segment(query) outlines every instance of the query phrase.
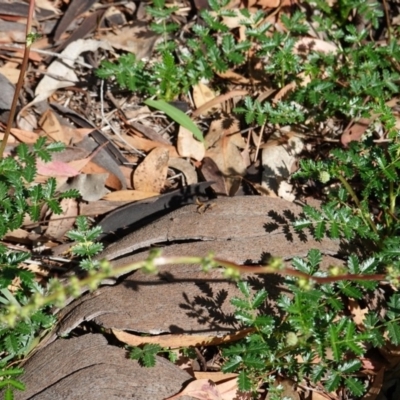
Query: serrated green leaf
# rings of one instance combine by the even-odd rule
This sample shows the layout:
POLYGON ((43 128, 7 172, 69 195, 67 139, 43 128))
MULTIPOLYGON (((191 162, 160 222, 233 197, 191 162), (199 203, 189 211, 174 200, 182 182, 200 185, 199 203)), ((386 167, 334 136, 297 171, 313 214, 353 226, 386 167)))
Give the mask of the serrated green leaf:
POLYGON ((361 363, 359 359, 354 359, 340 365, 338 368, 339 371, 345 374, 350 374, 357 371, 361 368, 361 363))
POLYGON ((250 391, 252 386, 251 383, 251 381, 244 370, 243 370, 239 373, 238 380, 238 387, 240 391, 245 392, 250 391))
POLYGON ((335 361, 340 361, 341 357, 340 350, 338 345, 338 341, 339 339, 337 329, 338 329, 336 325, 330 325, 328 329, 329 330, 330 340, 330 346, 332 350, 333 356, 335 361))
POLYGON ((247 312, 242 310, 239 310, 234 313, 237 320, 248 326, 250 326, 253 324, 254 318, 251 314, 247 312))
POLYGON ((313 225, 312 221, 311 221, 307 219, 299 219, 294 222, 293 221, 293 226, 296 230, 300 231, 303 229, 308 228, 313 225))
POLYGON ((14 400, 14 396, 13 391, 9 386, 5 391, 4 396, 4 400, 14 400))
POLYGON ((246 366, 249 367, 260 370, 264 368, 265 366, 265 361, 257 357, 253 354, 246 354, 246 357, 244 357, 243 361, 246 366))
POLYGON ((144 351, 142 358, 143 364, 146 367, 151 368, 149 367, 154 367, 156 363, 156 358, 154 352, 144 351))
POLYGON ((46 149, 51 152, 60 152, 64 150, 65 150, 65 144, 61 142, 52 142, 46 146, 46 149))
POLYGON ((391 343, 395 345, 399 345, 400 343, 400 327, 398 322, 393 321, 389 321, 386 325, 386 326, 389 336, 391 343))
POLYGON ((21 391, 24 391, 26 388, 25 384, 23 382, 13 379, 8 379, 7 382, 15 388, 21 391))
POLYGON ((269 335, 273 330, 275 326, 275 321, 273 317, 265 315, 260 315, 255 318, 254 322, 254 326, 261 328, 264 335, 269 335))
POLYGON ((319 383, 323 376, 325 375, 326 371, 326 367, 323 365, 317 365, 313 367, 312 372, 312 381, 315 383, 319 383))
POLYGON ((51 210, 56 214, 60 214, 62 213, 62 209, 58 201, 54 199, 50 199, 46 200, 46 203, 51 210))
POLYGON ((247 310, 251 309, 251 306, 248 301, 235 297, 230 300, 231 304, 238 309, 247 310))
POLYGON ((24 369, 20 368, 10 368, 8 369, 0 370, 0 376, 16 376, 21 375, 24 371, 24 369))
POLYGON ((4 346, 8 353, 13 354, 18 354, 19 346, 19 342, 17 337, 13 334, 8 334, 4 339, 4 346))
POLYGON ((202 133, 195 123, 193 122, 191 118, 180 110, 166 102, 162 100, 155 100, 147 99, 144 103, 149 106, 157 109, 163 112, 180 125, 188 130, 193 133, 194 137, 198 140, 204 143, 204 138, 202 133))
POLYGON ((239 281, 237 284, 238 287, 240 291, 247 299, 250 298, 251 294, 251 289, 249 283, 246 281, 239 281))
POLYGON ((341 378, 339 374, 337 372, 333 372, 328 378, 325 384, 325 387, 328 392, 333 392, 338 389, 340 382, 341 378))
POLYGON ((138 360, 142 357, 143 353, 142 349, 138 347, 134 347, 130 350, 129 355, 129 356, 131 359, 138 360))
POLYGON ((363 394, 366 390, 365 386, 358 380, 354 378, 350 377, 345 379, 345 384, 346 386, 350 391, 353 395, 359 397, 363 395, 363 394))
POLYGON ((338 285, 343 294, 347 296, 355 299, 359 299, 363 298, 363 294, 362 291, 351 282, 349 282, 341 281, 338 285))
POLYGON ((78 198, 80 196, 80 192, 78 190, 74 189, 70 189, 60 194, 60 198, 78 198))
POLYGON ((239 368, 243 360, 242 361, 242 357, 238 356, 238 355, 231 358, 222 366, 222 370, 224 373, 231 372, 235 371, 238 367, 239 368))
POLYGON ((326 230, 326 225, 325 221, 320 221, 316 223, 315 228, 315 238, 318 240, 322 240, 325 234, 326 230))
POLYGON ((251 307, 254 310, 258 309, 265 301, 267 298, 268 294, 265 289, 261 289, 263 290, 259 290, 255 295, 253 299, 251 307))

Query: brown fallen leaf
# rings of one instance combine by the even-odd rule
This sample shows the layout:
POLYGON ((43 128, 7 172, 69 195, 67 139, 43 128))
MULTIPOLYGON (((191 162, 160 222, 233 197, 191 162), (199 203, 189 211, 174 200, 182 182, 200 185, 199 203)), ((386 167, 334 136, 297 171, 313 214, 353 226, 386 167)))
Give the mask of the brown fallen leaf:
POLYGON ((194 184, 198 182, 198 178, 196 170, 194 166, 188 161, 184 159, 180 158, 170 158, 168 164, 169 168, 172 168, 180 172, 184 175, 185 180, 185 184, 188 185, 194 184))
POLYGON ((143 138, 137 137, 139 136, 121 135, 125 140, 136 149, 141 150, 145 152, 148 152, 156 148, 164 148, 168 149, 170 157, 180 157, 175 147, 171 145, 167 145, 163 143, 143 138))
POLYGON ((48 66, 47 71, 49 75, 45 75, 40 81, 36 87, 35 92, 35 99, 25 107, 28 107, 35 103, 45 100, 53 94, 58 89, 70 86, 79 80, 75 72, 74 63, 81 53, 90 51, 95 52, 100 48, 111 49, 108 43, 91 39, 80 39, 69 44, 61 54, 65 57, 61 60, 55 60, 48 66), (54 77, 62 77, 62 79, 57 79, 54 77))
POLYGON ((111 46, 117 49, 126 51, 135 55, 138 60, 145 58, 150 57, 155 43, 159 36, 159 35, 150 30, 147 22, 136 20, 133 24, 101 34, 100 37, 104 40, 109 42, 111 46))
POLYGON ((122 185, 121 180, 109 171, 102 167, 92 161, 89 161, 81 170, 82 173, 90 175, 91 174, 108 174, 108 176, 105 182, 105 184, 108 188, 116 190, 120 190, 122 189, 122 185))
POLYGON ((47 228, 45 233, 47 237, 58 240, 62 238, 66 232, 72 229, 75 221, 75 218, 78 214, 78 205, 76 199, 71 198, 61 199, 60 206, 63 212, 60 214, 52 214, 47 228))
POLYGON ((205 138, 206 146, 206 157, 210 157, 218 167, 224 177, 227 193, 232 195, 231 190, 237 183, 240 176, 244 176, 247 166, 243 158, 239 149, 245 147, 245 142, 239 131, 239 123, 237 119, 229 117, 224 119, 214 120, 211 124, 210 129, 205 138))
POLYGON ((287 181, 291 174, 296 169, 298 154, 304 149, 304 141, 293 132, 289 132, 283 137, 276 140, 270 140, 267 144, 263 146, 262 155, 262 164, 263 168, 262 179, 262 186, 268 190, 272 197, 278 196, 290 201, 294 201, 295 196, 292 192, 292 186, 287 181))
POLYGON ((208 379, 216 383, 227 381, 237 377, 239 375, 236 373, 225 373, 221 371, 194 371, 194 376, 198 379, 208 379))
POLYGON ((103 198, 104 200, 113 201, 118 201, 131 202, 149 198, 160 195, 158 194, 160 193, 150 192, 145 192, 137 190, 121 190, 113 192, 106 194, 103 198))
POLYGON ((227 191, 224 178, 221 172, 215 162, 209 157, 204 157, 201 167, 201 172, 205 180, 209 182, 215 182, 211 186, 216 194, 226 194, 227 191))
POLYGON ((52 140, 61 142, 69 146, 69 142, 65 136, 64 132, 58 119, 54 112, 50 108, 44 112, 39 120, 39 124, 42 129, 46 135, 52 139, 52 140))
MULTIPOLYGON (((238 385, 237 378, 233 378, 229 380, 219 384, 217 384, 209 379, 201 379, 190 382, 183 391, 176 395, 169 398, 165 400, 172 400, 184 396, 189 396, 196 399, 203 400, 231 400, 238 399, 237 395, 238 389, 238 385)), ((251 393, 247 393, 239 395, 241 400, 251 400, 251 393)))
POLYGON ((197 161, 201 161, 204 157, 205 153, 205 147, 203 143, 195 139, 192 132, 185 128, 180 126, 178 134, 177 149, 181 157, 187 157, 192 158, 197 161))
POLYGON ((169 151, 165 147, 153 149, 146 157, 142 163, 137 167, 133 175, 133 186, 137 191, 160 193, 164 186, 168 171, 169 151))
MULTIPOLYGON (((203 83, 199 82, 197 85, 193 86, 193 100, 197 109, 214 99, 216 96, 215 92, 208 87, 208 86, 203 83)), ((203 114, 207 114, 210 112, 215 111, 221 108, 221 104, 217 104, 213 106, 211 106, 203 111, 203 114)))
MULTIPOLYGON (((15 66, 2 66, 0 69, 0 74, 4 75, 12 84, 16 84, 18 80, 20 72, 20 70, 15 66)), ((16 64, 14 63, 8 63, 11 64, 16 64)))
POLYGON ((45 163, 41 159, 37 159, 37 171, 39 175, 54 177, 73 177, 79 175, 79 170, 67 163, 55 160, 56 161, 52 161, 45 163))
POLYGON ((345 146, 347 147, 350 142, 353 141, 360 141, 363 135, 372 122, 372 118, 361 118, 361 119, 348 126, 344 131, 341 136, 341 143, 345 146))
POLYGON ((24 143, 29 144, 33 144, 36 142, 40 135, 34 132, 16 128, 11 128, 11 134, 21 142, 24 143))
POLYGON ((350 298, 348 300, 348 307, 350 312, 352 316, 353 321, 359 328, 364 326, 364 323, 366 316, 369 312, 369 311, 368 307, 361 308, 360 302, 354 299, 350 298))

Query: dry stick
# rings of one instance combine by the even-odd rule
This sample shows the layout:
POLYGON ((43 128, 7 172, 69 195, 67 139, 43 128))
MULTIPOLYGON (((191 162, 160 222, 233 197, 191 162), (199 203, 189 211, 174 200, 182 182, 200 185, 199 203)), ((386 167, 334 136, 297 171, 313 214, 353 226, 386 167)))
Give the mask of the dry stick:
POLYGON ((387 42, 389 44, 391 40, 391 25, 389 13, 387 2, 386 0, 383 0, 382 3, 384 11, 387 28, 388 31, 387 42))
POLYGON ((15 115, 16 111, 19 94, 22 88, 24 82, 25 74, 27 68, 29 57, 30 48, 33 42, 31 35, 31 30, 34 10, 35 8, 35 0, 29 0, 29 6, 28 15, 26 27, 26 40, 24 50, 24 54, 23 58, 20 72, 16 88, 14 94, 11 107, 10 112, 8 119, 7 124, 2 142, 0 146, 0 159, 3 158, 4 151, 6 147, 8 139, 15 115))

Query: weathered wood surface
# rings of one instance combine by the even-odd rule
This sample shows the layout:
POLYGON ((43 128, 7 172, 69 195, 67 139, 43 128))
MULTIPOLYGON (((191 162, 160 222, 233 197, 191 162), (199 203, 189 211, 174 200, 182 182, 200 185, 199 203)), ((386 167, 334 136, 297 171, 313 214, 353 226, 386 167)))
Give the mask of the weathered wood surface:
MULTIPOLYGON (((302 211, 300 206, 278 198, 255 196, 243 196, 230 198, 219 198, 211 202, 209 209, 202 213, 198 206, 194 205, 183 207, 161 218, 155 222, 123 238, 117 242, 109 246, 105 250, 98 258, 112 260, 142 249, 162 243, 172 243, 176 241, 236 241, 248 244, 253 239, 264 239, 263 246, 265 251, 271 251, 274 255, 289 258, 293 252, 290 247, 300 247, 303 255, 305 249, 318 248, 325 254, 335 255, 339 248, 339 243, 327 239, 317 242, 302 232, 296 232, 290 228, 290 224, 302 211)), ((245 252, 245 246, 241 246, 245 252)))
MULTIPOLYGON (((85 395, 90 380, 83 367, 76 371, 74 359, 80 351, 62 352, 63 346, 69 346, 69 340, 58 339, 50 345, 59 335, 66 335, 84 321, 92 321, 104 328, 114 328, 141 333, 178 333, 214 335, 226 334, 237 329, 230 300, 239 294, 235 284, 223 278, 222 271, 214 270, 205 275, 197 265, 172 265, 161 268, 158 275, 149 275, 139 271, 129 275, 113 286, 103 286, 73 302, 60 312, 58 325, 44 347, 29 362, 27 376, 43 369, 46 363, 50 363, 52 370, 57 369, 57 362, 64 369, 65 377, 60 382, 52 377, 56 372, 39 372, 42 387, 50 387, 45 393, 50 393, 49 397, 31 397, 37 399, 85 398, 108 399, 113 397, 102 388, 95 397, 85 395), (69 389, 72 395, 65 396, 69 389), (83 376, 78 382, 78 374, 83 376)), ((269 254, 283 258, 289 262, 294 256, 305 256, 311 248, 319 248, 324 255, 324 266, 342 263, 339 259, 332 257, 340 252, 340 242, 330 240, 316 241, 306 234, 295 232, 290 226, 291 221, 300 214, 301 208, 284 200, 261 197, 237 197, 215 199, 214 206, 201 215, 195 205, 186 206, 133 233, 106 249, 100 257, 109 259, 116 266, 145 259, 150 245, 163 245, 163 255, 204 256, 213 250, 218 257, 242 264, 258 264, 269 254)), ((273 312, 276 299, 285 289, 282 277, 275 275, 248 275, 246 277, 254 290, 266 287, 270 296, 264 307, 264 312, 273 312)), ((110 368, 116 368, 106 355, 92 370, 93 381, 101 388, 101 378, 105 379, 110 368)), ((144 391, 134 397, 138 399, 159 398, 145 393, 147 384, 149 391, 156 380, 162 382, 152 369, 141 369, 141 378, 149 382, 141 384, 144 391)), ((125 373, 112 373, 114 385, 119 394, 126 381, 133 382, 125 373)), ((107 351, 114 352, 124 351, 116 347, 107 346, 107 351)), ((132 393, 134 383, 127 383, 127 393, 132 393)), ((170 368, 164 359, 158 368, 170 368)))
POLYGON ((191 376, 163 358, 157 357, 157 362, 155 368, 145 368, 139 365, 137 361, 128 359, 126 350, 108 344, 106 339, 101 334, 89 334, 71 339, 59 339, 34 355, 26 364, 23 380, 27 388, 25 392, 15 392, 15 400, 79 400, 144 399, 160 400, 173 395, 181 390, 182 386, 190 380, 191 376))

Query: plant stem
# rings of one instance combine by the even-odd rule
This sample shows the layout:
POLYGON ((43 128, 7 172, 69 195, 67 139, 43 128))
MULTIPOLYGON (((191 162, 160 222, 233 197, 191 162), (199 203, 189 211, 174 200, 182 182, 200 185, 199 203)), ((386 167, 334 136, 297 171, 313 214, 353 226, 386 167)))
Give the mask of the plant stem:
POLYGON ((14 94, 10 111, 3 139, 0 146, 0 159, 3 158, 4 151, 6 147, 11 128, 13 123, 16 111, 19 94, 22 88, 28 63, 30 49, 32 42, 30 38, 34 9, 35 9, 35 0, 29 0, 29 7, 26 28, 26 40, 24 48, 24 53, 19 76, 16 88, 14 94))
POLYGON ((378 234, 377 228, 373 222, 369 217, 364 215, 361 204, 356 194, 353 190, 352 188, 345 178, 340 174, 338 174, 338 178, 352 198, 361 213, 361 216, 365 223, 370 226, 370 227, 374 232, 374 233, 378 234))

